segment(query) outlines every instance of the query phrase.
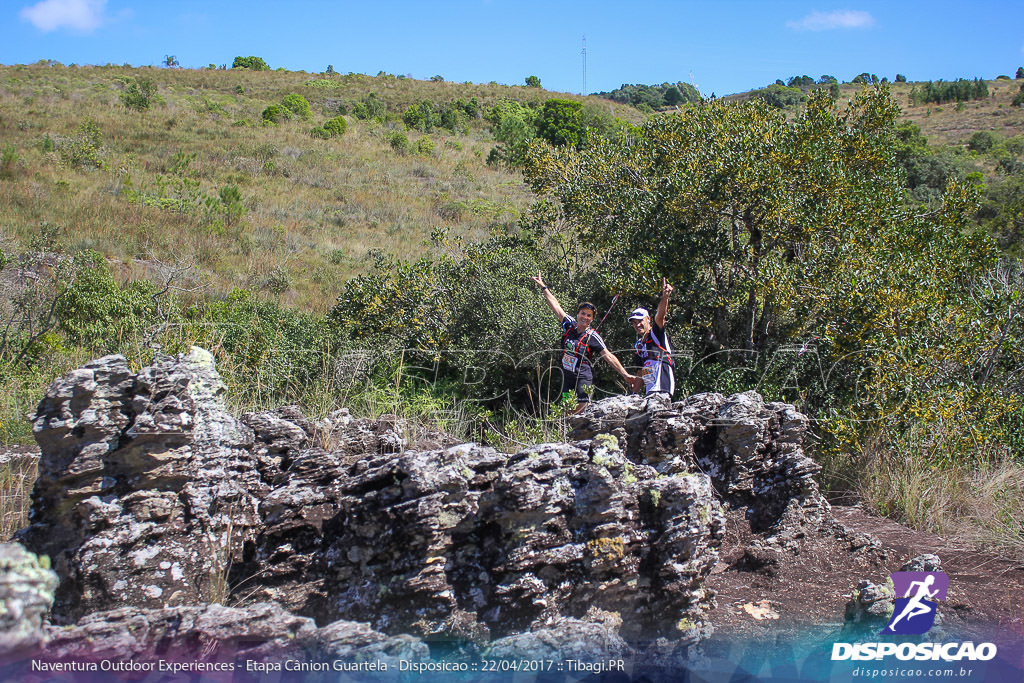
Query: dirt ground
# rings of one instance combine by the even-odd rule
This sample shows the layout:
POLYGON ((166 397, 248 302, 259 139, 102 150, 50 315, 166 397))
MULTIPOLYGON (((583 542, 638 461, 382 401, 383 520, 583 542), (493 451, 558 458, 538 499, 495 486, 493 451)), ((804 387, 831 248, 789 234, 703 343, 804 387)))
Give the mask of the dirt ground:
POLYGON ((899 571, 908 560, 926 553, 936 554, 950 580, 948 598, 937 607, 944 626, 960 633, 1002 631, 1024 636, 1024 564, 974 549, 964 548, 931 534, 915 531, 885 518, 873 516, 858 506, 832 508, 835 524, 808 533, 784 550, 762 547, 759 536, 751 533, 741 510, 729 512, 720 560, 709 578, 709 586, 717 592, 717 606, 709 616, 717 634, 755 638, 777 636, 780 631, 806 631, 809 627, 835 630, 843 625, 846 606, 857 584, 862 580, 884 585, 890 572, 899 571))

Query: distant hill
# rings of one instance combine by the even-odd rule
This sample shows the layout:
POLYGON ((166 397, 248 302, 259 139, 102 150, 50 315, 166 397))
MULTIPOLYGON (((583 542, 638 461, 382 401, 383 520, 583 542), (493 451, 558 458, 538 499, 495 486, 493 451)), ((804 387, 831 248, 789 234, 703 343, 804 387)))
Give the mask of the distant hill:
POLYGON ((215 293, 242 287, 276 297, 283 303, 319 312, 330 306, 341 282, 368 267, 367 255, 376 248, 407 259, 418 256, 431 232, 442 227, 471 238, 486 236, 495 225, 513 224, 532 199, 518 172, 486 162, 495 143, 487 113, 501 101, 515 101, 534 112, 552 97, 580 103, 590 120, 641 122, 645 114, 629 105, 531 87, 416 80, 395 75, 323 74, 299 72, 104 66, 66 66, 46 61, 26 66, 0 66, 0 126, 5 152, 0 197, 4 215, 3 236, 9 243, 28 245, 44 222, 61 228, 68 249, 96 248, 118 266, 125 277, 154 276, 154 262, 194 258, 215 293), (332 138, 323 125, 342 115, 346 132, 332 138), (309 102, 308 114, 287 112, 286 99, 309 102))

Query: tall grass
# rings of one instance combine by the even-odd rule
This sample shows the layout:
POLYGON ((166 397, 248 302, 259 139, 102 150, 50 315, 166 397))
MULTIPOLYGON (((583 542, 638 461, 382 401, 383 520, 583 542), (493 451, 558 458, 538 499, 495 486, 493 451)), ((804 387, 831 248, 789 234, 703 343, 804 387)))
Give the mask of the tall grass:
POLYGON ((943 452, 942 433, 913 430, 903 439, 876 438, 866 443, 858 454, 852 455, 840 462, 828 461, 824 463, 826 481, 834 488, 852 495, 876 512, 914 528, 930 532, 949 540, 952 546, 978 547, 1024 560, 1024 464, 1011 453, 994 446, 980 445, 970 460, 952 460, 934 456, 943 452))
POLYGON ((4 455, 0 465, 0 542, 7 542, 16 531, 26 526, 31 502, 30 496, 37 474, 37 462, 36 458, 15 454, 4 455))

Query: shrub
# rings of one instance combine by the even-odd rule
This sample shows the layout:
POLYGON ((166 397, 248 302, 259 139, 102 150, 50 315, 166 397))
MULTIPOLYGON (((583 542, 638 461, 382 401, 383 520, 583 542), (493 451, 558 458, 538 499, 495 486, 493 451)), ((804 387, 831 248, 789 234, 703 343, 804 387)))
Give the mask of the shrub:
POLYGON ((281 105, 273 104, 265 108, 262 113, 262 118, 264 122, 276 124, 289 119, 290 117, 290 113, 288 109, 281 105))
POLYGON ((79 127, 76 135, 63 141, 60 147, 60 153, 63 164, 69 166, 85 165, 103 169, 104 163, 100 155, 100 151, 103 141, 101 132, 97 123, 91 118, 86 118, 79 127))
POLYGON ((907 81, 906 76, 902 74, 897 74, 895 78, 895 82, 900 83, 906 83, 907 81))
POLYGON ((0 179, 9 179, 15 176, 16 165, 18 161, 19 157, 13 144, 7 144, 0 153, 0 179))
POLYGON ((409 150, 410 144, 406 135, 398 131, 392 131, 388 136, 388 142, 392 149, 401 154, 406 154, 409 150))
POLYGON ((999 140, 997 134, 991 131, 976 131, 970 138, 968 142, 968 148, 974 151, 985 152, 993 148, 999 140))
POLYGON ((323 123, 323 128, 328 132, 330 137, 342 136, 347 130, 347 122, 343 116, 337 116, 323 123))
POLYGON ((540 78, 534 75, 526 77, 525 82, 527 87, 537 88, 541 88, 541 82, 540 78))
POLYGON ((423 102, 411 104, 403 114, 402 119, 406 126, 412 129, 422 130, 424 132, 430 132, 438 122, 439 117, 435 114, 433 105, 429 100, 424 100, 423 102))
POLYGON ((424 135, 417 140, 415 147, 415 154, 423 156, 429 156, 433 154, 435 146, 430 136, 424 135))
POLYGON ((221 188, 218 193, 221 204, 221 209, 224 215, 224 222, 229 225, 233 223, 242 216, 245 210, 240 190, 237 185, 230 184, 221 188))
POLYGON ((313 119, 313 114, 310 106, 307 100, 302 95, 291 93, 283 98, 281 104, 294 116, 302 120, 307 121, 313 119))
POLYGON ((155 100, 157 91, 157 87, 150 79, 130 79, 126 84, 125 90, 121 93, 120 98, 122 103, 127 109, 137 111, 144 111, 149 109, 155 100))
POLYGON ((780 109, 798 104, 806 100, 806 97, 799 88, 790 87, 774 84, 765 88, 753 91, 752 95, 761 99, 771 106, 780 109))
POLYGON ((555 146, 580 147, 585 137, 583 122, 582 104, 576 101, 561 99, 551 99, 546 101, 540 114, 537 118, 537 132, 539 136, 555 146))
POLYGON ((1024 66, 1020 67, 1019 66, 1015 74, 1015 78, 1018 79, 1024 79, 1024 66))
POLYGON ((329 139, 331 135, 324 127, 316 126, 310 130, 310 134, 313 138, 320 139, 329 139))
POLYGON ((236 56, 232 65, 232 68, 243 68, 256 71, 268 71, 271 69, 262 58, 255 56, 244 57, 240 56, 236 56))
POLYGON ((378 98, 373 91, 367 95, 359 102, 354 105, 352 109, 353 116, 360 120, 375 119, 382 120, 386 113, 386 104, 378 98))

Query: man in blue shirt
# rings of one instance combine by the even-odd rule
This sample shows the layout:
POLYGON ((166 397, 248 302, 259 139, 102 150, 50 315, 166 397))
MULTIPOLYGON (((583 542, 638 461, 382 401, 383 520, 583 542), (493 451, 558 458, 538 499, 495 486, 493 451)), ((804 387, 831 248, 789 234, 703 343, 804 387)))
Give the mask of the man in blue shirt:
POLYGON ((673 288, 664 277, 662 295, 653 320, 645 308, 637 308, 631 313, 629 320, 638 336, 634 346, 637 359, 642 368, 640 375, 645 386, 647 395, 661 394, 671 399, 675 386, 673 370, 672 349, 664 329, 669 298, 673 288))

